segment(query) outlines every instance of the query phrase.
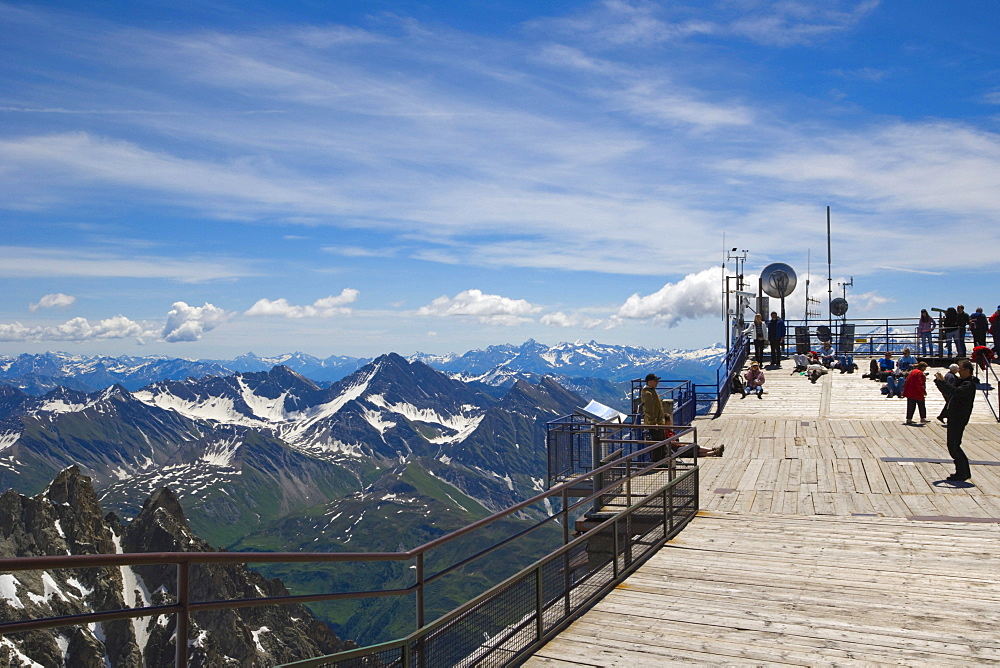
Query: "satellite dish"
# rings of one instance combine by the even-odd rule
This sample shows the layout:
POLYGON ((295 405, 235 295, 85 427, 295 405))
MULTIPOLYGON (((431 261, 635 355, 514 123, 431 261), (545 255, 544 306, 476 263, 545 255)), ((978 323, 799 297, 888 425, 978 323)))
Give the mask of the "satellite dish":
POLYGON ((772 263, 764 268, 761 274, 761 283, 763 292, 772 297, 782 299, 792 293, 796 285, 796 276, 795 272, 789 265, 782 263, 772 263))
POLYGON ((846 299, 837 297, 830 302, 830 311, 832 315, 840 317, 845 315, 848 311, 849 305, 846 299))
POLYGON ((822 325, 817 328, 816 333, 817 337, 820 341, 824 343, 828 342, 832 340, 832 333, 829 327, 825 325, 822 325))

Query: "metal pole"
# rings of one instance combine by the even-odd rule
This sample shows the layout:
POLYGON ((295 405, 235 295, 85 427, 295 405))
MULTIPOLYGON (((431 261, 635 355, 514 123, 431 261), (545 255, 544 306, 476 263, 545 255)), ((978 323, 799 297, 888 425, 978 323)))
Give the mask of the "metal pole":
POLYGON ((183 561, 178 563, 177 578, 177 591, 178 603, 181 607, 181 611, 177 613, 175 635, 175 663, 178 668, 185 668, 188 664, 188 653, 190 610, 190 562, 183 561))
POLYGON ((417 628, 419 629, 423 627, 425 623, 424 610, 424 554, 425 553, 421 552, 416 555, 416 576, 417 580, 416 601, 416 609, 417 628))
POLYGON ((832 301, 832 271, 831 248, 831 217, 830 206, 827 206, 826 212, 827 214, 827 239, 828 273, 828 325, 832 330, 832 312, 830 308, 832 301))

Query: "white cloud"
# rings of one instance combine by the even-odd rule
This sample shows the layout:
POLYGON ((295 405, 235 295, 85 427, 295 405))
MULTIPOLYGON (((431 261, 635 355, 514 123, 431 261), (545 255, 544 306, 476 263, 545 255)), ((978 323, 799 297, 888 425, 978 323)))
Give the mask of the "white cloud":
POLYGON ((29 310, 34 312, 42 308, 65 308, 71 305, 76 301, 76 297, 60 293, 46 294, 37 302, 29 305, 29 310))
POLYGON ((617 313, 617 317, 638 320, 650 320, 657 324, 673 327, 686 319, 692 319, 719 314, 721 306, 720 301, 721 269, 713 267, 685 277, 676 284, 668 283, 655 293, 643 297, 637 293, 628 298, 617 313))
POLYGON ((244 314, 250 316, 262 316, 277 315, 292 319, 317 317, 326 318, 336 315, 349 315, 353 310, 345 305, 355 302, 359 294, 358 290, 346 287, 339 295, 326 297, 316 301, 311 305, 291 305, 284 297, 273 301, 265 298, 259 300, 244 314))
POLYGON ((206 302, 202 307, 192 307, 181 300, 173 304, 172 309, 168 312, 166 323, 162 331, 162 337, 164 341, 171 342, 196 341, 204 334, 230 319, 234 314, 223 309, 206 302))
POLYGON ((568 314, 560 311, 543 315, 540 319, 541 324, 552 327, 570 328, 571 327, 579 327, 583 329, 595 329, 606 324, 606 321, 600 319, 573 314, 568 314))
POLYGON ((896 301, 894 299, 883 296, 874 291, 854 294, 849 295, 849 303, 852 305, 857 305, 858 310, 865 312, 870 312, 878 310, 887 304, 896 301))
POLYGON ((444 295, 417 309, 417 315, 445 317, 454 316, 474 316, 483 324, 509 326, 531 321, 529 316, 539 312, 542 308, 522 299, 513 299, 497 295, 485 294, 479 289, 469 289, 459 293, 453 298, 444 295))
POLYGON ((26 326, 19 322, 0 324, 0 341, 24 342, 41 341, 75 341, 80 342, 97 340, 127 338, 133 337, 142 342, 156 338, 157 332, 147 324, 135 322, 122 315, 119 315, 93 323, 82 317, 74 318, 60 325, 50 326, 26 326))

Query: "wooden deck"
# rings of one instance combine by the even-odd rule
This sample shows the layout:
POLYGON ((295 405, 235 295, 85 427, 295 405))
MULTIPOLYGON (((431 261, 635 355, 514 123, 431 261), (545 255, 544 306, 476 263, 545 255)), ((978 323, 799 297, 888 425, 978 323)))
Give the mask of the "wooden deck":
POLYGON ((973 461, 971 482, 953 485, 942 480, 953 470, 945 445, 945 429, 934 419, 944 403, 932 382, 928 384, 928 424, 905 426, 905 400, 883 398, 877 384, 856 374, 831 374, 814 384, 787 369, 767 372, 765 398, 732 399, 719 419, 698 421, 699 440, 704 446, 727 445, 725 458, 701 460, 701 513, 689 526, 626 581, 529 660, 526 666, 784 665, 1000 665, 1000 439, 1000 428, 981 393, 964 439, 965 451, 973 461))

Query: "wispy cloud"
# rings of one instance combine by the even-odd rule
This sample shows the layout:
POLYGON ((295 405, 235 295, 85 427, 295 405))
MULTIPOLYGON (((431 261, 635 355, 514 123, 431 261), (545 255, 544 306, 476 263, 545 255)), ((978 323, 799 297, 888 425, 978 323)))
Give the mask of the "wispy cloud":
POLYGON ((946 272, 940 271, 934 271, 911 268, 906 268, 883 265, 878 265, 877 268, 889 271, 901 272, 918 274, 939 276, 947 274, 946 272))
POLYGON ((0 246, 0 276, 9 278, 40 277, 161 278, 183 282, 199 282, 257 275, 261 272, 231 258, 221 257, 203 257, 179 258, 156 256, 129 256, 110 252, 15 246, 0 246))
POLYGON ((59 308, 65 308, 71 305, 76 301, 76 297, 60 293, 54 293, 45 295, 37 302, 29 305, 29 310, 34 312, 40 309, 59 308))

